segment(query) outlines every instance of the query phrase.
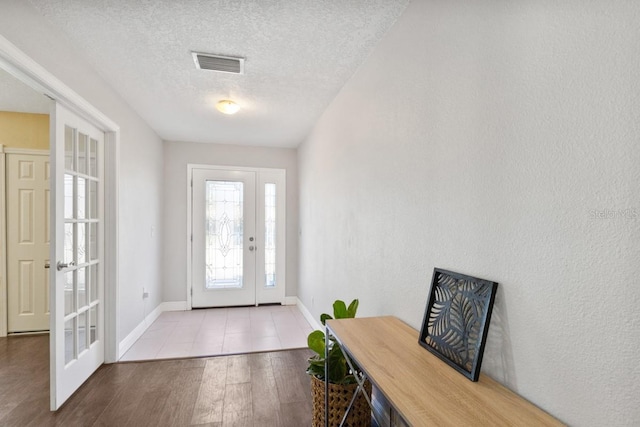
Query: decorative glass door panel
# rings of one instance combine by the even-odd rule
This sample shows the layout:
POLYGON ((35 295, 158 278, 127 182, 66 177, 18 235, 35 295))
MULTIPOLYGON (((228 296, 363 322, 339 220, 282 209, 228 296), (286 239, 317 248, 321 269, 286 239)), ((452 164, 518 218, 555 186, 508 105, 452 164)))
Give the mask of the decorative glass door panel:
POLYGON ((264 225, 265 229, 264 244, 264 266, 265 272, 263 285, 268 288, 272 288, 276 286, 276 219, 276 183, 266 183, 264 186, 264 205, 265 209, 264 216, 264 225))
POLYGON ((286 273, 285 252, 285 205, 286 183, 284 170, 263 169, 259 171, 257 179, 258 185, 258 233, 262 239, 262 244, 258 252, 256 297, 258 303, 270 303, 285 302, 285 277, 286 273))
POLYGON ((205 234, 206 267, 205 288, 210 289, 243 288, 243 254, 244 250, 243 239, 244 222, 243 217, 243 192, 244 182, 212 181, 207 180, 205 186, 205 234))

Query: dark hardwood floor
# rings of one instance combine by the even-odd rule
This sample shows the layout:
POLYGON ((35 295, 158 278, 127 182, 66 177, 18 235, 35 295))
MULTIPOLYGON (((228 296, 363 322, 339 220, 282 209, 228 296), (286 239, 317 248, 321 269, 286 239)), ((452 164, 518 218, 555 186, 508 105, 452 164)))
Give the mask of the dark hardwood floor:
POLYGON ((296 350, 194 359, 123 363, 104 365, 56 412, 49 412, 49 368, 48 335, 0 338, 0 426, 194 426, 272 426, 299 427, 312 425, 310 382, 305 372, 307 359, 312 353, 308 350, 296 350))

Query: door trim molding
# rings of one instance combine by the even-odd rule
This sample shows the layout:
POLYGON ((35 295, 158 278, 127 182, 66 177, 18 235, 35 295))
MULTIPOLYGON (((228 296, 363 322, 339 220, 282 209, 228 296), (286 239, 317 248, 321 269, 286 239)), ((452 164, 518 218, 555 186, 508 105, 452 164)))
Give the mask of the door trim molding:
POLYGON ((5 147, 4 149, 4 153, 7 154, 15 154, 36 155, 40 155, 49 156, 50 154, 50 150, 35 149, 21 148, 17 148, 5 147))
MULTIPOLYGON (((105 177, 105 233, 105 363, 117 362, 118 350, 118 307, 117 302, 119 278, 118 263, 118 186, 119 178, 118 161, 120 138, 120 126, 113 121, 81 96, 19 49, 0 34, 0 67, 19 80, 61 104, 105 133, 105 177)), ((6 287, 3 298, 6 298, 6 287)))
POLYGON ((6 337, 8 328, 8 314, 7 261, 6 256, 7 251, 6 230, 6 186, 5 179, 6 175, 5 166, 6 162, 4 145, 0 144, 0 199, 5 208, 0 210, 0 253, 6 254, 0 257, 0 312, 5 314, 0 316, 0 337, 6 337))

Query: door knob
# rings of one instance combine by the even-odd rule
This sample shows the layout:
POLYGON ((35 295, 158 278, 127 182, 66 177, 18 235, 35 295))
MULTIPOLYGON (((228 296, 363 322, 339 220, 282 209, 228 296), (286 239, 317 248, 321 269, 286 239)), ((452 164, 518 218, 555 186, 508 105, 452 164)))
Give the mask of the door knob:
POLYGON ((60 261, 58 261, 57 264, 57 270, 60 271, 66 268, 75 266, 75 262, 73 261, 72 261, 68 263, 63 263, 60 261))
POLYGON ((252 251, 257 248, 253 246, 249 246, 249 250, 252 251))

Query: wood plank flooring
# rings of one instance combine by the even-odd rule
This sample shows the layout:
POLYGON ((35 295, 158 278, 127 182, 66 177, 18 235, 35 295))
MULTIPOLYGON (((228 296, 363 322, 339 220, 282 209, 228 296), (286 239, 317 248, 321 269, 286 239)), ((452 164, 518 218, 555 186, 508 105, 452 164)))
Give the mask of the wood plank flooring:
POLYGON ((205 358, 123 363, 104 365, 56 412, 49 412, 49 368, 48 335, 0 338, 0 426, 206 426, 215 427, 222 426, 299 427, 312 425, 310 381, 305 371, 307 358, 312 354, 308 349, 205 358))

